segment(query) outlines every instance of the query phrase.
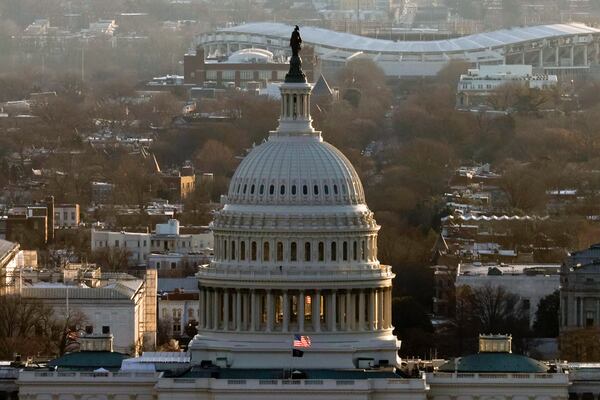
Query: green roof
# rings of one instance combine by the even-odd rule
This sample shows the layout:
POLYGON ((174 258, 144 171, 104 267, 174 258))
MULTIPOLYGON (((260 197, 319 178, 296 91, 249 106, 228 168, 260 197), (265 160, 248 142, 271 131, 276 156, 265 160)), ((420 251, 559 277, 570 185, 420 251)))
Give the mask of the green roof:
POLYGON ((546 372, 548 368, 543 364, 531 358, 521 355, 509 353, 503 353, 485 352, 456 358, 448 361, 439 367, 439 371, 446 372, 466 372, 473 373, 477 372, 488 373, 497 372, 508 373, 542 373, 546 372))
POLYGON ((82 351, 78 352, 68 353, 56 359, 49 361, 48 365, 60 369, 94 370, 96 369, 103 368, 108 370, 113 369, 120 369, 122 360, 130 357, 125 354, 117 352, 101 351, 82 351))

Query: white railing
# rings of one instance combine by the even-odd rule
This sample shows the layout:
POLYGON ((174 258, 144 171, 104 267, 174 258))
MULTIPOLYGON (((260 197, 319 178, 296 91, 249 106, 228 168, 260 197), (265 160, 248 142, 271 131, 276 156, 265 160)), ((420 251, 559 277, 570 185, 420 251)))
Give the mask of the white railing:
POLYGON ((207 278, 216 277, 223 277, 245 279, 251 278, 268 279, 279 279, 292 277, 299 278, 314 279, 315 277, 324 278, 328 278, 336 280, 351 280, 365 278, 388 278, 392 272, 390 266, 384 265, 380 265, 369 268, 363 267, 338 269, 317 267, 284 267, 280 269, 279 267, 249 266, 233 266, 220 264, 217 267, 205 266, 199 268, 198 276, 207 278))
POLYGON ((516 379, 520 380, 529 379, 554 379, 565 376, 565 374, 555 373, 462 373, 440 372, 436 372, 434 373, 428 374, 428 379, 451 379, 455 380, 464 379, 486 380, 501 379, 516 379))
POLYGON ((23 378, 33 377, 36 378, 55 378, 59 379, 61 378, 78 379, 82 378, 86 379, 91 378, 157 378, 160 373, 150 372, 77 372, 55 371, 22 371, 19 375, 23 378))

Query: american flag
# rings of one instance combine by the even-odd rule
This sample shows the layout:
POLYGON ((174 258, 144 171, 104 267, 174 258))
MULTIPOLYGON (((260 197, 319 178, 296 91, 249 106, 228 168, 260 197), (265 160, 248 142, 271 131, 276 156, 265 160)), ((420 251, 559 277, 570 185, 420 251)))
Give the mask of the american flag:
POLYGON ((294 347, 304 348, 308 348, 311 347, 311 340, 309 336, 299 335, 294 335, 293 346, 294 347))

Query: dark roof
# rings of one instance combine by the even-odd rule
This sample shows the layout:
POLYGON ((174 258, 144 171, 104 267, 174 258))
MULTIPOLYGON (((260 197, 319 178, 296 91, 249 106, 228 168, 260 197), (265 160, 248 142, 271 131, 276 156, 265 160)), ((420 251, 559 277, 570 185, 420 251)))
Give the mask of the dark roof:
POLYGON ((457 358, 448 361, 439 367, 439 371, 446 372, 480 372, 489 373, 493 372, 512 373, 542 373, 547 372, 547 367, 543 364, 531 358, 521 355, 509 353, 500 353, 486 352, 457 358), (458 367, 456 365, 458 359, 458 367))
POLYGON ((312 96, 318 97, 319 96, 331 96, 333 93, 331 89, 323 75, 321 75, 314 86, 312 92, 311 91, 312 96))
MULTIPOLYGON (((177 377, 194 378, 210 377, 218 379, 263 379, 267 380, 278 379, 284 379, 285 370, 279 369, 249 369, 227 368, 219 368, 214 366, 207 368, 203 368, 199 366, 195 366, 185 371, 180 371, 177 377)), ((304 379, 334 379, 343 380, 380 379, 401 378, 403 377, 390 370, 339 369, 303 369, 299 370, 304 374, 304 379)))
POLYGON ((59 369, 68 369, 93 370, 103 368, 108 370, 113 369, 120 369, 122 360, 130 357, 125 354, 117 352, 101 351, 83 351, 81 352, 77 352, 69 353, 48 362, 48 366, 55 367, 59 369))

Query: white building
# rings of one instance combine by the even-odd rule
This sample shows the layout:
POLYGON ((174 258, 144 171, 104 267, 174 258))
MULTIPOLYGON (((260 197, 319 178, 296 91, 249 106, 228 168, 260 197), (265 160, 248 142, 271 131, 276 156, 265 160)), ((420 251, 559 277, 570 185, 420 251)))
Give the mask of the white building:
POLYGON ((137 265, 149 265, 160 270, 170 270, 174 264, 178 269, 185 263, 189 265, 196 265, 210 258, 214 245, 212 232, 207 229, 201 233, 180 234, 179 220, 171 219, 166 224, 156 224, 156 229, 154 233, 143 232, 105 231, 92 229, 91 236, 91 251, 104 248, 120 248, 128 250, 130 263, 137 265))
POLYGON ((293 364, 299 368, 352 368, 398 365, 398 341, 391 331, 391 281, 394 276, 390 266, 381 265, 377 258, 377 233, 379 228, 366 204, 362 184, 353 166, 339 150, 322 140, 321 133, 312 128, 310 110, 311 86, 303 78, 291 83, 286 79, 281 88, 282 104, 278 130, 270 132, 268 141, 256 147, 245 157, 232 178, 228 193, 223 199, 224 207, 216 214, 213 226, 216 254, 210 265, 202 266, 199 273, 201 319, 198 326, 199 332, 190 345, 193 360, 208 360, 236 368, 257 368, 257 359, 260 355, 260 368, 282 368, 290 364, 290 343, 294 334, 311 335, 313 348, 293 364))
POLYGON ((18 271, 25 267, 37 267, 37 252, 29 250, 21 250, 18 243, 0 239, 0 295, 5 293, 14 291, 15 288, 18 283, 17 272, 18 271))
POLYGON ((540 300, 558 290, 560 285, 560 264, 520 264, 474 263, 472 264, 462 264, 458 266, 455 286, 469 286, 473 288, 480 288, 488 285, 504 287, 507 291, 518 295, 524 308, 528 310, 530 325, 534 322, 537 309, 540 300))
POLYGON ((92 228, 91 235, 91 250, 94 251, 105 248, 117 248, 126 250, 129 254, 129 260, 131 264, 138 265, 146 265, 148 257, 150 253, 150 234, 148 233, 104 231, 99 231, 92 228))
POLYGON ((467 74, 461 74, 457 89, 457 108, 465 108, 480 105, 485 103, 489 96, 493 95, 501 87, 510 85, 519 86, 525 86, 531 89, 548 89, 558 85, 558 79, 557 75, 540 74, 534 74, 533 69, 531 65, 482 65, 477 69, 469 69, 467 74))
POLYGON ((46 305, 52 307, 55 316, 73 316, 76 312, 85 315, 84 325, 77 328, 90 332, 101 334, 112 334, 114 338, 114 350, 123 353, 136 354, 144 348, 152 349, 156 341, 156 271, 148 269, 145 279, 138 279, 130 275, 119 273, 102 273, 99 279, 92 277, 92 287, 82 282, 71 281, 66 274, 62 282, 39 282, 29 286, 24 286, 19 290, 23 299, 36 299, 41 301, 46 305))
POLYGON ((79 204, 59 204, 54 206, 54 228, 67 228, 78 227, 80 220, 80 209, 79 204))
POLYGON ((480 350, 478 354, 469 355, 448 361, 435 372, 426 374, 426 379, 430 389, 428 395, 428 400, 447 400, 451 399, 470 400, 484 399, 523 400, 568 400, 569 375, 563 372, 549 373, 548 367, 530 358, 520 355, 512 354, 510 342, 511 338, 503 335, 480 337, 480 350))

